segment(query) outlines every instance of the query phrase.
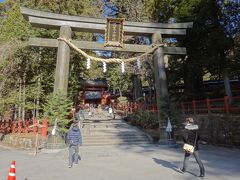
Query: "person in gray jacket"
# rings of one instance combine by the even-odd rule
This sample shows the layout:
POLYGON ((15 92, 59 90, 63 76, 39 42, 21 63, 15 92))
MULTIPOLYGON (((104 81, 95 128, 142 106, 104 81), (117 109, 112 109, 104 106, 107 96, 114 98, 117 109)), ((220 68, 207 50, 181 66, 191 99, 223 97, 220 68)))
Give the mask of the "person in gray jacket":
POLYGON ((82 139, 81 132, 78 125, 78 121, 74 121, 71 126, 68 133, 67 134, 67 141, 69 145, 69 162, 68 167, 71 168, 73 164, 73 161, 76 164, 78 164, 78 160, 80 159, 79 152, 79 146, 83 145, 82 144, 82 139))

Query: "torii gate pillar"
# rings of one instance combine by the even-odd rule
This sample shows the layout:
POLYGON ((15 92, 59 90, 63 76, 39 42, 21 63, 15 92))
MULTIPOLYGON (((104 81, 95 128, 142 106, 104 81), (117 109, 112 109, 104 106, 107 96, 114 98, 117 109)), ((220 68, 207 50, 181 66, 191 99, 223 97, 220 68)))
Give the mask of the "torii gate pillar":
MULTIPOLYGON (((57 60, 55 74, 54 90, 54 94, 55 94, 59 91, 61 91, 65 93, 67 93, 68 83, 69 71, 70 53, 70 47, 63 41, 59 41, 58 44, 57 56, 57 60)), ((60 37, 68 39, 71 38, 71 34, 72 30, 71 30, 70 26, 61 26, 60 29, 60 37)))
MULTIPOLYGON (((153 55, 154 67, 155 85, 156 91, 155 89, 156 94, 157 106, 157 112, 159 124, 159 129, 160 133, 159 142, 160 143, 165 141, 165 128, 164 128, 166 121, 162 116, 161 113, 161 104, 163 100, 168 100, 168 94, 167 81, 164 63, 164 54, 163 47, 158 47, 158 49, 156 49, 153 55)), ((152 35, 152 42, 153 44, 157 44, 162 43, 162 39, 161 34, 157 33, 156 33, 152 35)))

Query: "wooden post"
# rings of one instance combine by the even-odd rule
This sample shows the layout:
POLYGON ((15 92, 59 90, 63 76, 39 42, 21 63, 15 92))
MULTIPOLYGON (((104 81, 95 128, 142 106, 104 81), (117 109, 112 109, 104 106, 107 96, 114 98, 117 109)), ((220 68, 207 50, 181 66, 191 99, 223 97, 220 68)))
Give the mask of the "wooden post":
POLYGON ((193 113, 196 114, 196 101, 194 100, 192 100, 193 113))
POLYGON ((17 132, 16 131, 16 121, 13 121, 12 124, 12 128, 11 126, 12 132, 13 133, 17 132))
MULTIPOLYGON (((55 75, 54 89, 54 93, 57 93, 58 91, 62 91, 66 93, 67 93, 68 82, 69 70, 70 52, 70 47, 63 41, 59 41, 58 44, 57 61, 55 75)), ((61 26, 60 31, 60 37, 68 39, 71 38, 71 28, 68 26, 61 26)))
POLYGON ((133 111, 133 104, 134 103, 130 102, 130 111, 131 115, 133 111))
POLYGON ((29 120, 26 120, 25 123, 25 130, 24 128, 25 133, 28 133, 29 132, 29 128, 30 124, 29 120))
MULTIPOLYGON (((19 102, 22 102, 22 80, 20 77, 19 82, 19 102)), ((18 119, 22 118, 21 117, 21 113, 22 115, 21 111, 22 109, 20 103, 18 106, 18 119)))
POLYGON ((34 128, 38 129, 37 130, 35 141, 35 151, 34 156, 36 156, 38 152, 38 130, 39 120, 36 120, 36 124, 33 124, 34 128))
POLYGON ((19 119, 18 122, 18 133, 21 133, 23 129, 23 124, 21 119, 19 119))
POLYGON ((207 105, 208 113, 211 113, 211 101, 208 97, 206 100, 207 105))
POLYGON ((224 102, 225 110, 228 115, 229 112, 229 97, 228 96, 224 96, 224 102))
MULTIPOLYGON (((156 89, 155 90, 156 94, 157 106, 157 112, 159 124, 159 128, 160 134, 159 141, 160 143, 164 143, 165 141, 165 130, 164 126, 166 125, 166 119, 163 118, 160 112, 161 110, 161 101, 164 99, 168 99, 168 95, 167 82, 165 69, 164 64, 164 58, 163 47, 159 47, 154 53, 153 55, 154 67, 155 85, 156 89)), ((162 42, 162 38, 160 34, 156 33, 154 33, 152 37, 152 43, 154 44, 158 44, 162 42)))
POLYGON ((128 113, 132 113, 130 112, 131 102, 128 102, 128 113))
POLYGON ((39 137, 38 130, 39 128, 43 128, 45 126, 40 125, 39 120, 40 119, 34 119, 33 123, 34 124, 28 127, 31 128, 36 129, 36 131, 37 131, 35 135, 36 135, 35 140, 35 151, 34 156, 36 156, 38 152, 38 135, 39 137))
POLYGON ((185 114, 185 107, 183 102, 181 102, 182 115, 183 114, 185 114))
POLYGON ((43 137, 47 137, 47 135, 48 123, 47 119, 44 119, 42 122, 42 135, 43 137))
POLYGON ((37 119, 34 119, 33 122, 33 132, 35 135, 38 133, 38 129, 36 125, 35 127, 34 125, 37 124, 38 120, 37 122, 37 119))

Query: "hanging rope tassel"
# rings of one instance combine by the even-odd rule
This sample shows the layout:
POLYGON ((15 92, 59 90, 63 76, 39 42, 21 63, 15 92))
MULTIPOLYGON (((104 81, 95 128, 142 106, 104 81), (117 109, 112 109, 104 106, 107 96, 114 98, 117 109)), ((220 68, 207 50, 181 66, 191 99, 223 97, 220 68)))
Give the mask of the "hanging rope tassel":
POLYGON ((121 62, 121 70, 123 74, 125 71, 125 69, 124 62, 121 62))
POLYGON ((106 62, 103 62, 103 72, 105 73, 107 70, 106 62))
POLYGON ((90 58, 87 58, 87 67, 85 68, 90 69, 91 65, 91 61, 90 58))

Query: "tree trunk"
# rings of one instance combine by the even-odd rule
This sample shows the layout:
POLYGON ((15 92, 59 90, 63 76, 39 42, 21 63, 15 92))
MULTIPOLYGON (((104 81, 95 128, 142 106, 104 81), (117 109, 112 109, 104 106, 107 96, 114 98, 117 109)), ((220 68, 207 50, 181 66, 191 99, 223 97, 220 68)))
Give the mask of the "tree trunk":
POLYGON ((23 88, 22 92, 23 90, 22 95, 22 119, 24 122, 25 118, 25 111, 26 97, 26 73, 24 73, 23 82, 23 87, 21 88, 23 88))
POLYGON ((19 102, 20 104, 18 106, 18 119, 22 118, 21 117, 21 109, 22 95, 22 79, 19 79, 19 102))
POLYGON ((133 96, 134 100, 138 99, 138 98, 142 97, 142 89, 141 78, 140 80, 139 75, 135 74, 133 75, 132 76, 133 91, 133 96))
POLYGON ((227 71, 225 70, 223 75, 224 79, 225 94, 229 97, 229 100, 231 104, 232 102, 232 93, 230 81, 227 71))

